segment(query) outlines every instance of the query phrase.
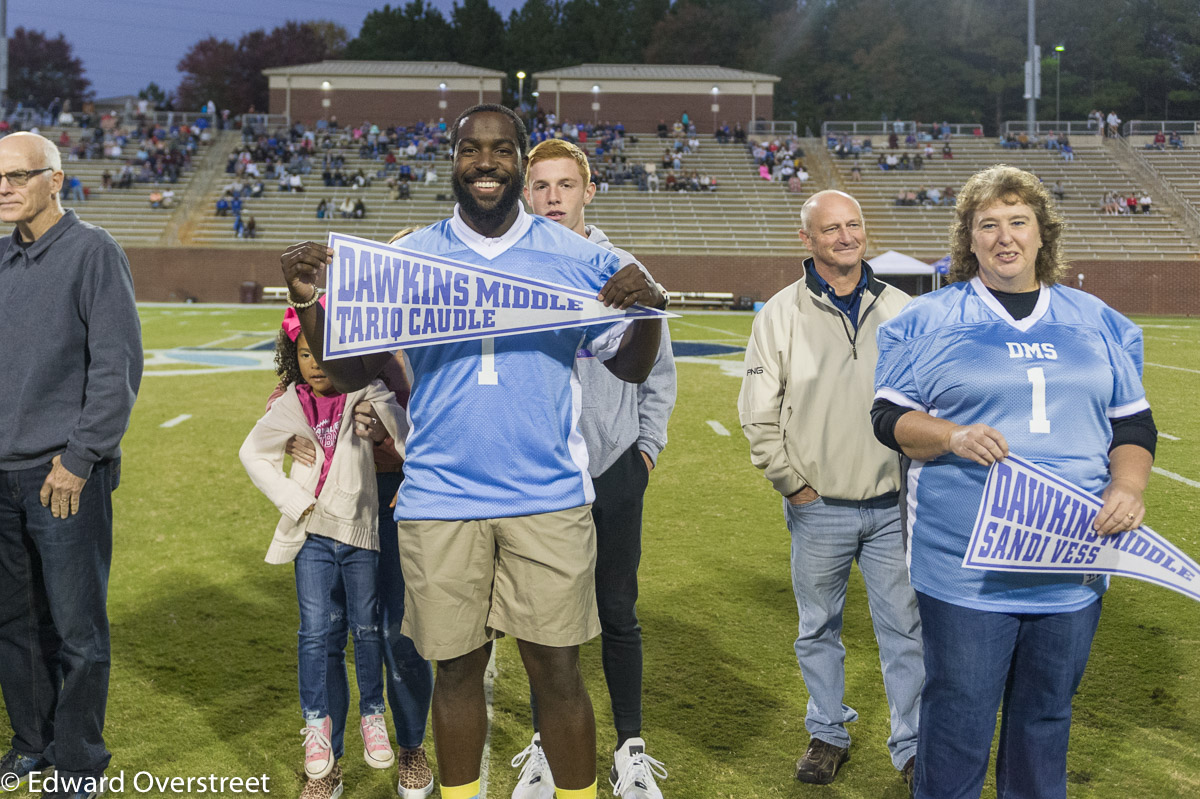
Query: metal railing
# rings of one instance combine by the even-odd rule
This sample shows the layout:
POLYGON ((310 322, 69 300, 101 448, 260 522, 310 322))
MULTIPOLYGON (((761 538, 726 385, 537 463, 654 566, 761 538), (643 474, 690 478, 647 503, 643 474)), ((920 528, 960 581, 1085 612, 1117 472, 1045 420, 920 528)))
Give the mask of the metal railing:
POLYGON ((1155 121, 1131 120, 1122 126, 1123 136, 1153 135, 1161 131, 1165 133, 1177 132, 1183 135, 1194 135, 1200 132, 1200 121, 1155 121))
MULTIPOLYGON (((1039 120, 1035 122, 1034 134, 1065 133, 1069 135, 1098 135, 1099 131, 1094 121, 1084 120, 1063 120, 1059 121, 1049 120, 1039 120)), ((1011 120, 1004 123, 1003 131, 1004 135, 1029 132, 1028 120, 1011 120)))
POLYGON ((760 135, 773 136, 778 135, 791 136, 795 136, 797 132, 797 123, 794 121, 774 121, 758 120, 750 123, 747 129, 749 135, 762 136, 760 135))
POLYGON ((290 121, 288 116, 283 114, 260 114, 243 114, 238 119, 240 126, 244 131, 248 126, 259 132, 271 132, 281 129, 286 129, 290 127, 290 121))
POLYGON ((841 135, 888 135, 894 133, 898 135, 927 135, 932 138, 937 138, 943 135, 944 129, 948 127, 952 136, 974 136, 977 130, 982 134, 982 126, 978 123, 923 123, 899 120, 892 121, 882 120, 872 121, 828 121, 823 123, 821 130, 823 138, 841 135))
POLYGON ((1122 137, 1114 139, 1106 139, 1106 142, 1113 142, 1110 146, 1124 154, 1125 158, 1143 178, 1154 184, 1156 189, 1170 198, 1171 202, 1181 213, 1181 221, 1194 238, 1200 238, 1200 213, 1185 196, 1184 197, 1141 151, 1130 144, 1127 138, 1122 137))

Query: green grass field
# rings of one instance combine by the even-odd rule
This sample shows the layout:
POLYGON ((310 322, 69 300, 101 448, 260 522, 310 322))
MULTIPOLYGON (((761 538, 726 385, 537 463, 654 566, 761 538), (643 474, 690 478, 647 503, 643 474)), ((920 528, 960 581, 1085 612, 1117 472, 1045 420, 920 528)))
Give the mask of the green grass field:
MULTIPOLYGON (((123 475, 116 499, 115 552, 110 591, 113 667, 106 736, 114 757, 110 772, 125 770, 127 795, 139 770, 161 777, 268 775, 271 796, 298 796, 303 780, 296 684, 296 607, 291 568, 267 566, 262 559, 278 514, 245 477, 236 453, 276 380, 268 369, 247 369, 257 355, 239 348, 273 337, 280 308, 143 307, 148 367, 124 447, 123 475), (184 351, 194 362, 181 365, 155 352, 207 345, 208 351, 184 351), (224 366, 204 366, 219 354, 224 366), (163 428, 184 413, 191 418, 163 428)), ((789 582, 788 538, 777 496, 750 463, 736 413, 741 355, 683 359, 679 366, 679 396, 666 447, 647 496, 639 613, 646 637, 645 732, 652 753, 671 771, 661 786, 669 799, 804 797, 899 799, 907 794, 887 755, 888 717, 861 576, 852 577, 846 612, 847 702, 858 710, 852 758, 833 787, 809 787, 793 781, 793 764, 809 740, 804 728, 805 692, 792 650, 797 615, 789 582), (718 435, 708 421, 716 421, 733 435, 718 435)), ((1069 770, 1072 799, 1200 797, 1200 606, 1167 589, 1118 578, 1109 594, 1087 674, 1077 699, 1069 770)), ((1200 480, 1200 421, 1192 408, 1200 389, 1200 320, 1140 317, 1146 333, 1146 385, 1162 433, 1156 466, 1194 481, 1200 480)), ((516 774, 507 761, 529 742, 526 681, 511 640, 498 645, 488 797, 509 797, 516 774)), ((1200 489, 1156 473, 1147 494, 1149 524, 1194 557, 1200 557, 1200 489)), ((671 323, 675 340, 744 345, 751 325, 750 315, 690 314, 671 323)), ((367 768, 353 728, 347 733, 346 797, 394 797, 392 774, 367 768)), ((597 644, 585 647, 584 666, 596 709, 601 770, 607 769, 613 739, 597 644)))

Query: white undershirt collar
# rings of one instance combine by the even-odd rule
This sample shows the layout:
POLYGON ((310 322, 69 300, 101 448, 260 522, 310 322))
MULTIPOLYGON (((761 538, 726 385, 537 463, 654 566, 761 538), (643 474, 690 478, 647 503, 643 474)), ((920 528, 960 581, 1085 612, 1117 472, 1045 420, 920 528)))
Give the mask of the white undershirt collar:
POLYGON ((470 228, 462 218, 460 205, 456 204, 450 221, 451 227, 456 236, 471 249, 488 260, 493 260, 505 252, 518 242, 528 231, 532 225, 532 217, 525 211, 522 203, 517 201, 518 217, 508 231, 496 238, 488 238, 470 228))
POLYGON ((1015 320, 977 275, 969 281, 976 294, 985 305, 1003 321, 1022 332, 1026 332, 1042 318, 1047 312, 1050 300, 1050 292, 1045 284, 1039 284, 1039 296, 1034 308, 1028 316, 1020 320, 1015 320))

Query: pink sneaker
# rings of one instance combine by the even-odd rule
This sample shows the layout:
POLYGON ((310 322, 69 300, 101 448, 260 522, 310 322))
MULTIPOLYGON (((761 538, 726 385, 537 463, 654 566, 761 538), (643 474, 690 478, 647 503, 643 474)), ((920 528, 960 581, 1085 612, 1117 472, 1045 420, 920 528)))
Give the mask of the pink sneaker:
POLYGON ((332 753, 330 737, 331 733, 331 718, 327 716, 321 719, 315 724, 308 724, 300 731, 304 738, 305 756, 305 774, 311 780, 317 780, 327 777, 333 769, 336 761, 332 753))
POLYGON ((395 762, 395 756, 389 739, 384 716, 380 714, 361 716, 360 728, 364 744, 364 759, 369 766, 376 769, 387 769, 395 762))

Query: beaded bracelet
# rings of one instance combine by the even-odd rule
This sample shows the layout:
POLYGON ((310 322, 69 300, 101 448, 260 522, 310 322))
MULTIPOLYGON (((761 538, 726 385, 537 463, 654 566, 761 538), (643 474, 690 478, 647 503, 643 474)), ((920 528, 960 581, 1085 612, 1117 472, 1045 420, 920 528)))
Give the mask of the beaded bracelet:
POLYGON ((298 303, 293 300, 289 291, 287 295, 287 299, 290 306, 297 310, 303 310, 317 303, 323 293, 321 289, 315 287, 313 294, 309 300, 302 303, 298 303))

